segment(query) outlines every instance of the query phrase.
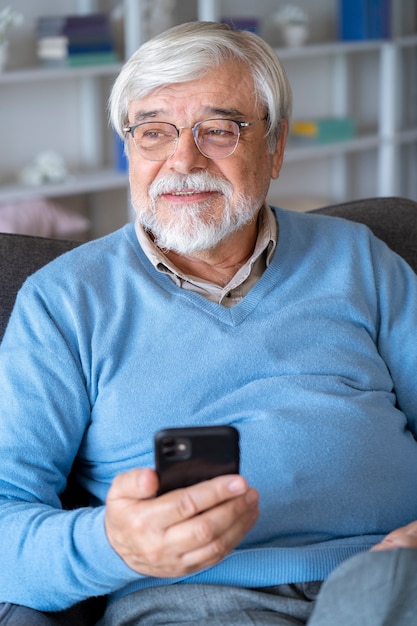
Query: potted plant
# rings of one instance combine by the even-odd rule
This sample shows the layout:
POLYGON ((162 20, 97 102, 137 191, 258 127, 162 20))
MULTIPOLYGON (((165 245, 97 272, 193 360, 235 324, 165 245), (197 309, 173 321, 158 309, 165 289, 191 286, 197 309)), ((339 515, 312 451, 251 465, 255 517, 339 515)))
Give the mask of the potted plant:
POLYGON ((300 7, 296 5, 290 4, 284 6, 274 14, 273 18, 280 30, 285 45, 293 47, 302 45, 306 42, 308 35, 308 28, 309 18, 307 13, 300 7))
POLYGON ((12 28, 18 26, 23 20, 23 16, 19 13, 13 10, 9 7, 5 7, 4 9, 0 10, 0 72, 3 71, 6 64, 8 52, 8 46, 7 31, 12 28))

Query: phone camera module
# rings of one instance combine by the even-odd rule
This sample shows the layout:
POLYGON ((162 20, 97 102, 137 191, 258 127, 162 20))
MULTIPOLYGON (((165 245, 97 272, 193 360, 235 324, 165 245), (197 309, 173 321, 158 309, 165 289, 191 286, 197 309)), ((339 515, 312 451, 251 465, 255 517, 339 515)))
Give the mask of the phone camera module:
POLYGON ((191 453, 191 443, 188 439, 182 438, 174 438, 170 437, 168 438, 164 438, 162 442, 162 451, 165 457, 169 459, 176 460, 186 459, 190 457, 191 453))

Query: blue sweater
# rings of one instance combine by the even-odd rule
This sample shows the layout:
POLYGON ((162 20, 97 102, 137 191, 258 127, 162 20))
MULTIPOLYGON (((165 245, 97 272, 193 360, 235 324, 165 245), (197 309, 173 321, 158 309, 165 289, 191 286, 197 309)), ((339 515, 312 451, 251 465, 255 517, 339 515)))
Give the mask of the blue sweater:
POLYGON ((220 564, 180 580, 184 581, 256 586, 323 579, 344 559, 375 544, 389 531, 417 519, 417 376, 417 278, 410 268, 364 227, 330 217, 277 211, 280 231, 278 248, 268 269, 243 301, 230 310, 174 285, 168 277, 156 272, 140 248, 132 224, 100 240, 93 241, 57 259, 28 279, 20 292, 0 352, 0 599, 45 610, 62 609, 88 596, 110 593, 115 597, 143 587, 181 582, 141 576, 129 569, 108 544, 103 525, 105 497, 114 476, 130 468, 153 466, 152 439, 156 430, 169 426, 231 423, 239 429, 241 441, 241 471, 260 492, 260 519, 241 545, 220 564), (60 510, 59 497, 75 457, 80 481, 92 495, 94 506, 69 512, 60 510))

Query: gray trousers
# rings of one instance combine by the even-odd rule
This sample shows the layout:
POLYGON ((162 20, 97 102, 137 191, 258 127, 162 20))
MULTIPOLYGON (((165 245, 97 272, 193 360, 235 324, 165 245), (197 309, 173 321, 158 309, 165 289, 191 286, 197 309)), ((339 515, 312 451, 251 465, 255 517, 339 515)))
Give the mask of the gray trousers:
MULTIPOLYGON (((139 591, 110 604, 97 626, 207 626, 288 626, 292 625, 327 626, 415 626, 417 622, 417 549, 400 549, 392 551, 362 553, 350 559, 337 568, 323 585, 319 582, 284 585, 253 590, 230 587, 203 585, 176 585, 139 591)), ((68 621, 68 611, 61 614, 46 614, 4 603, 0 608, 0 626, 93 626, 93 622, 72 621, 68 621)))

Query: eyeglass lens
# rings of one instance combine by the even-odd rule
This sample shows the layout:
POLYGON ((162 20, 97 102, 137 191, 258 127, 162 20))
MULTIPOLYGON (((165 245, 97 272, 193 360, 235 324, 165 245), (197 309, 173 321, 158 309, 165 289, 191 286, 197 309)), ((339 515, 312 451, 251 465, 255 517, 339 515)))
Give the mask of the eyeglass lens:
MULTIPOLYGON (((238 124, 231 120, 214 119, 200 122, 195 125, 192 130, 195 142, 202 154, 210 158, 223 158, 231 155, 236 148, 239 138, 240 130, 238 124)), ((175 126, 169 123, 161 122, 146 122, 137 126, 133 132, 133 137, 136 147, 142 155, 150 160, 164 160, 168 158, 174 153, 179 136, 179 132, 175 126)))

